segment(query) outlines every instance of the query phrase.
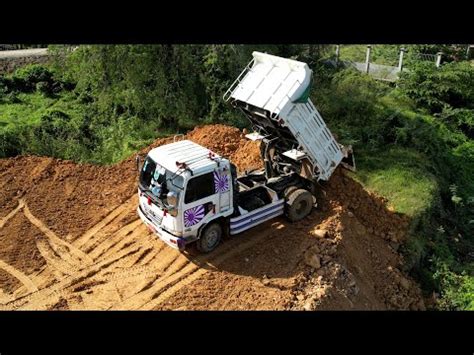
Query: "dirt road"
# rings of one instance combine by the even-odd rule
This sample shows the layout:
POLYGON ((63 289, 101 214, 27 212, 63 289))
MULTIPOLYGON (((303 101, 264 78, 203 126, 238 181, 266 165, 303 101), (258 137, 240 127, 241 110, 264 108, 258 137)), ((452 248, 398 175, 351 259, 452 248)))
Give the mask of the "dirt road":
MULTIPOLYGON (((409 220, 389 210, 381 199, 369 193, 341 171, 337 172, 322 192, 320 207, 300 223, 292 224, 281 218, 266 223, 240 235, 225 240, 212 254, 200 255, 192 251, 181 253, 168 247, 148 231, 137 217, 136 174, 133 157, 117 165, 103 167, 41 157, 24 156, 0 160, 0 309, 224 309, 306 309, 425 309, 418 286, 400 271, 403 261, 395 250, 404 239, 409 220)), ((259 166, 258 145, 246 141, 239 129, 218 125, 195 128, 187 137, 229 157, 241 171, 259 166)), ((162 138, 151 146, 156 146, 170 141, 162 138)))

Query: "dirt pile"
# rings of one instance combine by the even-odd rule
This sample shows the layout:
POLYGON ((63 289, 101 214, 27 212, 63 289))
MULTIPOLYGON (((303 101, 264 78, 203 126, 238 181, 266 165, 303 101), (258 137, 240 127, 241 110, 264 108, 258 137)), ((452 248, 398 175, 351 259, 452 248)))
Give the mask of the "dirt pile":
POLYGON ((198 126, 187 134, 187 138, 197 143, 209 148, 215 152, 221 155, 229 158, 231 162, 235 164, 240 172, 247 170, 257 169, 263 167, 260 157, 259 143, 251 141, 245 138, 245 133, 236 128, 222 125, 198 126))
POLYGON ((346 210, 348 210, 357 215, 361 222, 368 227, 367 232, 392 242, 392 246, 398 249, 398 244, 403 241, 405 236, 410 222, 408 217, 395 212, 386 205, 388 201, 384 198, 365 190, 362 185, 343 173, 340 168, 329 182, 328 193, 328 197, 335 201, 339 201, 340 205, 346 210))
MULTIPOLYGON (((385 201, 367 192, 340 169, 324 187, 319 208, 300 223, 291 224, 282 217, 268 222, 238 236, 225 240, 217 250, 207 255, 180 253, 166 246, 146 229, 136 215, 136 186, 137 174, 133 156, 119 164, 108 166, 98 166, 40 157, 23 156, 0 161, 0 309, 320 309, 424 309, 418 287, 399 270, 403 262, 397 250, 405 235, 409 221, 386 208, 385 201)), ((186 137, 230 158, 238 166, 240 171, 257 167, 260 163, 258 144, 244 140, 244 133, 233 127, 214 125, 194 128, 186 137)), ((140 153, 145 153, 152 147, 171 142, 173 138, 158 140, 140 153)))
POLYGON ((263 163, 261 159, 259 142, 250 141, 246 141, 238 147, 238 149, 230 156, 230 160, 238 167, 239 172, 249 171, 253 169, 258 169, 263 168, 263 163))
POLYGON ((391 211, 385 207, 386 201, 371 193, 365 191, 361 185, 346 175, 342 170, 338 170, 332 178, 326 189, 326 199, 322 201, 321 212, 328 214, 319 223, 310 216, 310 229, 306 232, 314 238, 314 243, 306 250, 305 255, 316 255, 321 263, 320 267, 311 267, 302 278, 293 307, 307 309, 334 309, 335 305, 342 309, 408 309, 417 310, 425 308, 420 291, 414 282, 405 277, 400 270, 403 265, 403 259, 397 252, 398 246, 406 235, 409 222, 406 218, 391 211))
POLYGON ((236 128, 218 124, 210 126, 197 126, 185 136, 187 138, 210 149, 219 154, 228 157, 237 150, 238 147, 246 142, 243 132, 236 128))

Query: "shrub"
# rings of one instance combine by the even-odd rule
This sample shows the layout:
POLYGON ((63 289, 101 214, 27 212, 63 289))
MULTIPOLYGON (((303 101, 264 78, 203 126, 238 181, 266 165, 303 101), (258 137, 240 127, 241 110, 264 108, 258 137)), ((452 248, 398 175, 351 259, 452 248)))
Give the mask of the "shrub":
POLYGON ((0 132, 0 158, 4 158, 17 155, 21 153, 22 149, 21 143, 19 145, 17 132, 10 130, 2 129, 0 132))
POLYGON ((410 70, 402 73, 399 86, 407 95, 413 99, 422 107, 427 109, 432 113, 440 113, 446 106, 456 108, 474 108, 474 76, 474 68, 467 62, 454 62, 443 65, 438 68, 427 62, 418 62, 413 65, 410 70))
POLYGON ((21 103, 21 101, 16 92, 10 92, 5 96, 5 100, 8 103, 21 103))
POLYGON ((313 90, 312 95, 316 104, 322 115, 332 129, 336 131, 341 142, 354 144, 358 142, 362 145, 375 145, 383 143, 385 131, 384 124, 386 120, 391 118, 392 113, 385 110, 378 104, 379 98, 385 94, 388 88, 386 85, 376 81, 370 77, 352 69, 344 69, 335 74, 329 84, 318 87, 317 90, 313 90))
POLYGON ((446 263, 442 262, 438 259, 435 260, 435 267, 437 271, 434 274, 434 279, 439 283, 441 291, 441 297, 437 304, 441 309, 450 310, 474 310, 474 277, 469 275, 464 271, 459 274, 457 274, 451 271, 446 263))
POLYGON ((36 84, 37 83, 43 81, 51 82, 53 77, 52 72, 44 66, 37 64, 31 64, 18 69, 14 73, 13 77, 23 80, 27 82, 36 84))
POLYGON ((451 126, 452 128, 457 129, 464 133, 469 139, 474 139, 474 110, 461 108, 454 108, 446 106, 443 110, 438 116, 447 124, 451 126))
POLYGON ((47 96, 51 96, 53 92, 53 89, 51 84, 45 81, 41 81, 37 83, 36 84, 36 90, 40 92, 44 95, 47 96))

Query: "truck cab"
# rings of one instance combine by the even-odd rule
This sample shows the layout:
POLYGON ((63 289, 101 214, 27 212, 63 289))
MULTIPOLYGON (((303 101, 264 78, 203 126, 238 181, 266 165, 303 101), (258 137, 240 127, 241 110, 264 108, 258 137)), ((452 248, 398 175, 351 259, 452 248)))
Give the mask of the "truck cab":
MULTIPOLYGON (((166 243, 174 248, 183 250, 186 245, 198 240, 203 231, 209 223, 234 214, 233 197, 233 187, 236 171, 229 161, 208 149, 188 140, 183 140, 152 149, 149 153, 141 166, 138 189, 139 199, 138 213, 143 222, 166 243)), ((222 233, 222 227, 220 231, 214 231, 208 239, 209 246, 202 245, 202 249, 212 249, 222 233)))

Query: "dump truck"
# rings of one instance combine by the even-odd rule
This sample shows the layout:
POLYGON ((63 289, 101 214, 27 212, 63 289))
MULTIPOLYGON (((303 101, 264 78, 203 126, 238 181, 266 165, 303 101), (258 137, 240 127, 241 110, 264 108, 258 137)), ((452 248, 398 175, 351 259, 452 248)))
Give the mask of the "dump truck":
POLYGON ((323 183, 328 180, 339 165, 354 170, 355 166, 351 147, 345 147, 337 142, 309 97, 312 80, 312 72, 306 63, 253 51, 253 58, 225 93, 223 99, 245 115, 250 122, 253 131, 245 136, 250 140, 259 141, 264 168, 238 175, 236 167, 225 157, 219 155, 207 148, 186 139, 177 139, 172 143, 152 149, 142 163, 137 158, 137 167, 140 171, 138 188, 139 200, 137 211, 142 221, 161 239, 173 248, 184 250, 189 244, 195 244, 198 250, 205 253, 214 250, 225 235, 230 236, 238 234, 276 217, 284 215, 292 222, 297 222, 309 215, 313 207, 317 207, 317 193, 323 183))

